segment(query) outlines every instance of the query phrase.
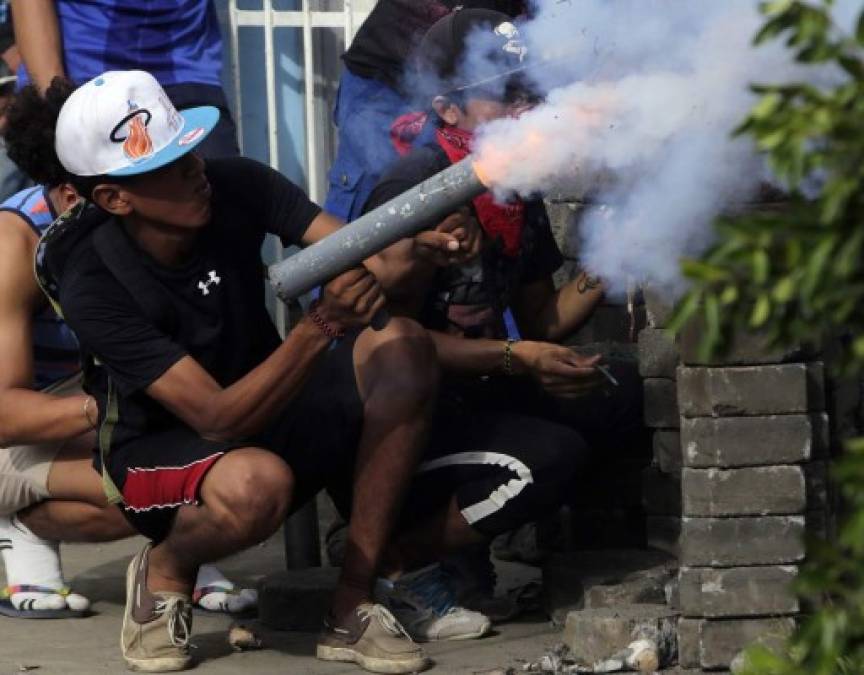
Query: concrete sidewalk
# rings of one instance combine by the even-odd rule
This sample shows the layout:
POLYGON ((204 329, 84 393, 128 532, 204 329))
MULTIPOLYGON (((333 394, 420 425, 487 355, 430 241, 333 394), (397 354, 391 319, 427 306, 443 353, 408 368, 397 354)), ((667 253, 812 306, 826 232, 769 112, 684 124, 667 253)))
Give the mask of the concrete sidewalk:
MULTIPOLYGON (((127 673, 119 652, 119 633, 122 614, 124 575, 129 560, 144 542, 136 538, 107 545, 64 545, 64 565, 68 580, 73 580, 75 588, 91 598, 95 615, 87 619, 52 621, 24 621, 0 617, 0 675, 29 672, 39 675, 84 675, 127 673)), ((363 673, 353 665, 321 663, 313 658, 316 635, 259 630, 266 646, 262 651, 234 653, 227 644, 226 635, 231 619, 224 616, 196 614, 193 640, 194 652, 200 663, 194 672, 212 675, 232 675, 239 672, 272 675, 363 673)), ((434 673, 472 674, 498 668, 519 667, 518 659, 535 659, 557 641, 557 635, 541 616, 501 627, 497 634, 479 641, 428 644, 428 651, 435 661, 434 673)), ((281 537, 275 537, 268 542, 223 562, 221 569, 233 579, 253 585, 261 576, 283 569, 283 546, 281 537)), ((534 574, 515 570, 516 575, 534 574)))

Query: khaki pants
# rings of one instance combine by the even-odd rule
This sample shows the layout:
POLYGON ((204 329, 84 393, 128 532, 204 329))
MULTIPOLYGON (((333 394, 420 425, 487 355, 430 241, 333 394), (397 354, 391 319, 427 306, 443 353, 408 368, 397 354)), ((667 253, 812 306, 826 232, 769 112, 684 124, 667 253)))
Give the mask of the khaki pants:
MULTIPOLYGON (((55 458, 68 441, 64 440, 47 443, 0 448, 0 516, 8 516, 49 497, 47 485, 50 468, 55 458)), ((46 393, 61 396, 79 395, 83 393, 80 374, 42 390, 46 393)))

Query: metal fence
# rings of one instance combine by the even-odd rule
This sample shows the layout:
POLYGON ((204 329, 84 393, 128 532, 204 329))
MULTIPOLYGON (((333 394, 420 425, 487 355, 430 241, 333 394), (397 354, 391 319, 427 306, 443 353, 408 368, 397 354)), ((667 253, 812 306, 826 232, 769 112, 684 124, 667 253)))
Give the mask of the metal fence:
MULTIPOLYGON (((326 195, 326 173, 335 154, 336 136, 332 118, 340 70, 339 57, 376 0, 215 0, 225 36, 227 72, 223 78, 232 104, 243 154, 267 163, 305 188, 314 202, 321 203, 326 195)), ((321 563, 316 505, 311 501, 287 521, 284 532, 286 563, 289 567, 305 567, 321 563)), ((284 335, 288 324, 285 307, 271 292, 268 301, 278 329, 284 335)), ((285 256, 281 244, 274 236, 263 247, 266 262, 280 260, 285 256)))
MULTIPOLYGON (((374 4, 373 0, 216 0, 226 35, 226 84, 233 107, 243 154, 267 163, 304 187, 312 200, 321 204, 326 194, 326 173, 335 154, 336 135, 332 120, 340 68, 339 57, 374 4)), ((274 237, 266 246, 264 254, 267 262, 281 260, 284 255, 281 245, 274 237)), ((269 298, 278 329, 284 333, 286 325, 285 306, 269 298)))

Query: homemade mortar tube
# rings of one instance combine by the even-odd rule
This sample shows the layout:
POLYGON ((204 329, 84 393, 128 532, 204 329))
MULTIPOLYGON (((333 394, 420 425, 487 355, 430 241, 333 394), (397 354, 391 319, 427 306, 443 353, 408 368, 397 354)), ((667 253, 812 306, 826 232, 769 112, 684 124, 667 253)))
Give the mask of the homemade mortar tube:
POLYGON ((330 280, 400 240, 437 224, 487 189, 475 171, 474 160, 470 155, 310 246, 269 268, 269 279, 280 299, 286 301, 299 296, 330 280))

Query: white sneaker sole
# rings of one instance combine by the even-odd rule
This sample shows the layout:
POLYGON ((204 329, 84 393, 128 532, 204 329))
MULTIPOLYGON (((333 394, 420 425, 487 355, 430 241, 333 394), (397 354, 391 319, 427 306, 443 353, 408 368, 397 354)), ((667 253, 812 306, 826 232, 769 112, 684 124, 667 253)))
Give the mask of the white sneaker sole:
POLYGON ((172 672, 181 671, 189 669, 191 663, 191 659, 183 659, 170 657, 138 660, 124 657, 127 667, 130 671, 141 672, 172 672))
POLYGON ((348 662, 355 663, 364 669, 373 673, 396 674, 412 673, 424 670, 428 664, 427 658, 422 656, 409 659, 396 660, 367 656, 354 649, 347 647, 333 647, 319 644, 316 649, 316 655, 318 659, 328 661, 348 662))
POLYGON ((488 620, 480 624, 474 631, 466 632, 454 633, 450 635, 431 635, 420 632, 416 632, 408 627, 408 631, 412 638, 416 642, 457 641, 479 639, 485 636, 491 631, 492 623, 488 620))
POLYGON ((484 637, 490 632, 491 624, 471 633, 462 633, 446 636, 434 636, 426 637, 418 635, 412 635, 413 639, 418 642, 453 641, 461 641, 479 639, 484 637))

